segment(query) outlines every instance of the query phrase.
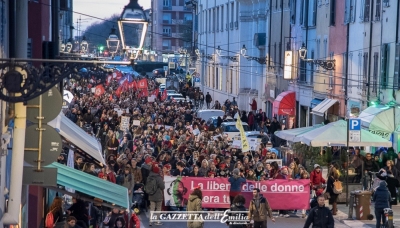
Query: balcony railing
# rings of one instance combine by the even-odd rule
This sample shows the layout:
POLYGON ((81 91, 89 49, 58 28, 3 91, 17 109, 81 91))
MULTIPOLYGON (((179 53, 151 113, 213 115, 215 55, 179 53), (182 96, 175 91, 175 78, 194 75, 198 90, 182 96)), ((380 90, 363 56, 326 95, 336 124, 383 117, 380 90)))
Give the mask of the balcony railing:
POLYGON ((169 20, 163 20, 163 24, 171 24, 171 21, 169 20))
POLYGON ((183 24, 184 21, 181 19, 172 19, 172 24, 183 24))

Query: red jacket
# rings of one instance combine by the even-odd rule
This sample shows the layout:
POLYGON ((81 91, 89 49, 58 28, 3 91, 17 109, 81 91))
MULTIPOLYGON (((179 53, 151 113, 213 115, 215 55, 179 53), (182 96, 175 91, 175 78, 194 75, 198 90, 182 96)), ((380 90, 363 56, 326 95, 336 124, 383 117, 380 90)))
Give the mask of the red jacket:
POLYGON ((326 181, 322 176, 322 172, 321 170, 318 174, 314 169, 310 174, 310 178, 311 186, 312 187, 322 184, 325 184, 326 182, 326 181))
POLYGON ((255 111, 256 109, 257 111, 257 103, 254 99, 250 105, 251 106, 251 110, 255 111))
POLYGON ((130 224, 129 228, 140 228, 140 221, 138 217, 135 213, 132 213, 131 219, 130 220, 130 224))

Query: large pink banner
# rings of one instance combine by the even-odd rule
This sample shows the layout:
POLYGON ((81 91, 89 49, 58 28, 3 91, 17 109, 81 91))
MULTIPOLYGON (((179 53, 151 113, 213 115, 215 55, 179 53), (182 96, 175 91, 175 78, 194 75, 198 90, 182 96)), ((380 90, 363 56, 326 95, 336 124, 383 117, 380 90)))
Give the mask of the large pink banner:
MULTIPOLYGON (((251 191, 255 188, 259 188, 262 195, 268 199, 272 209, 276 210, 305 209, 309 208, 310 193, 309 180, 273 180, 269 181, 247 181, 242 187, 242 194, 246 199, 246 206, 247 208, 253 196, 251 191)), ((184 191, 184 198, 187 200, 193 189, 198 186, 202 189, 203 196, 203 200, 202 204, 203 208, 230 208, 230 203, 229 194, 230 184, 227 178, 205 178, 184 177, 179 178, 186 191, 184 191)))

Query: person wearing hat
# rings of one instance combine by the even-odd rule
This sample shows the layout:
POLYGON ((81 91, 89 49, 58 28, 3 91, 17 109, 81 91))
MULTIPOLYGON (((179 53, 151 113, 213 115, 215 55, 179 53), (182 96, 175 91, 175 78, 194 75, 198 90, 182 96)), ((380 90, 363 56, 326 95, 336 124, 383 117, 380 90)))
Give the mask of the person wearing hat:
POLYGON ((317 190, 321 185, 326 183, 326 181, 323 177, 321 168, 319 164, 315 164, 314 166, 314 170, 310 173, 310 177, 311 187, 313 190, 317 190))
POLYGON ((381 227, 381 219, 383 224, 385 224, 386 217, 384 214, 384 209, 386 208, 390 208, 391 196, 389 190, 388 190, 386 181, 381 181, 373 196, 373 200, 375 203, 375 211, 376 223, 376 227, 379 228, 381 227))
MULTIPOLYGON (((150 212, 159 211, 161 211, 161 209, 163 198, 163 192, 165 188, 165 184, 160 174, 160 169, 157 163, 153 163, 151 169, 150 173, 147 179, 145 187, 145 192, 148 194, 148 198, 150 202, 150 212)), ((149 225, 152 226, 153 222, 153 216, 151 216, 149 225)), ((156 221, 155 225, 162 225, 160 221, 156 221)))
POLYGON ((232 176, 227 180, 229 181, 231 185, 230 192, 230 202, 232 203, 235 196, 240 194, 241 192, 241 190, 242 184, 246 183, 246 179, 244 177, 243 173, 240 173, 240 170, 237 168, 235 168, 232 173, 232 176))
POLYGON ((229 168, 228 170, 227 167, 225 163, 220 163, 219 166, 219 170, 217 172, 217 177, 223 177, 225 178, 230 176, 229 168))

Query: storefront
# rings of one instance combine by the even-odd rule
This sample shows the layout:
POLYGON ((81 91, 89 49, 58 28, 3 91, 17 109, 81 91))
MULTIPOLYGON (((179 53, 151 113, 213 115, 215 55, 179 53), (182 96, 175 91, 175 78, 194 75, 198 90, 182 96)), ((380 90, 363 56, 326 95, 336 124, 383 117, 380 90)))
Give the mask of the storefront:
POLYGON ((290 129, 294 127, 295 126, 296 110, 296 93, 293 91, 286 91, 281 93, 276 97, 276 98, 273 103, 273 116, 278 116, 282 117, 281 122, 282 123, 284 124, 286 129, 290 129))

